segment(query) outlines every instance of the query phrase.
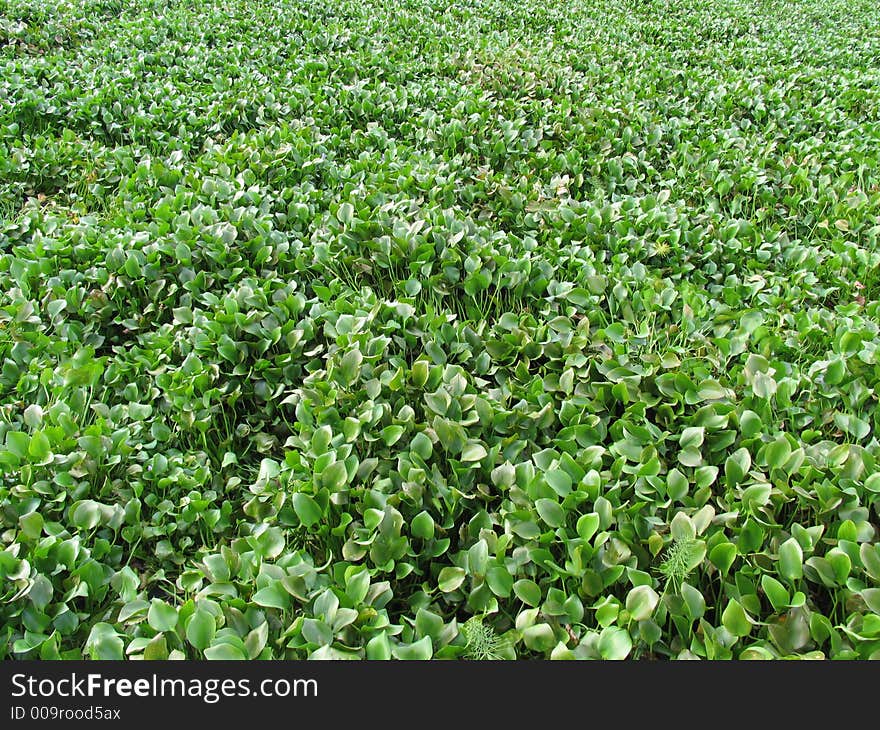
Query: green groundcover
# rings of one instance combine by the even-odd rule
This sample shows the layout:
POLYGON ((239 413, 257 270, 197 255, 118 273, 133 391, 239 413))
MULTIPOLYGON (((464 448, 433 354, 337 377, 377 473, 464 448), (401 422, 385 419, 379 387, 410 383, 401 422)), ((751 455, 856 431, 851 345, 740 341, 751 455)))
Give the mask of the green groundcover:
POLYGON ((474 659, 877 658, 880 654, 878 413, 880 289, 880 5, 864 0, 479 0, 188 0, 0 0, 0 658, 265 658, 474 659))

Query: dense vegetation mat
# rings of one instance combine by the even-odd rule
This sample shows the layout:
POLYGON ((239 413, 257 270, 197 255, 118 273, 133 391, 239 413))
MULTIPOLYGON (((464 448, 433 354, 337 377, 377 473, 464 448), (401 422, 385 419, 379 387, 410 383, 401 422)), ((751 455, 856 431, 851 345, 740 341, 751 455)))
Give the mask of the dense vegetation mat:
POLYGON ((880 379, 880 6, 866 0, 527 0, 313 0, 84 0, 0 0, 0 656, 27 658, 647 658, 877 657, 880 653, 878 394, 880 379))

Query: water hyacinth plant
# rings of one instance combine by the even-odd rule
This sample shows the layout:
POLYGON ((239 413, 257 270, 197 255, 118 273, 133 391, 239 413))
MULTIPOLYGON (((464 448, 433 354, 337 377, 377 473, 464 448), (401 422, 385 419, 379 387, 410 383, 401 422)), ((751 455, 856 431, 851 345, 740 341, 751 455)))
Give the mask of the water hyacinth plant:
POLYGON ((880 298, 880 6, 864 0, 746 0, 354 1, 0 0, 0 657, 55 659, 736 659, 880 657, 880 473, 878 469, 880 298))

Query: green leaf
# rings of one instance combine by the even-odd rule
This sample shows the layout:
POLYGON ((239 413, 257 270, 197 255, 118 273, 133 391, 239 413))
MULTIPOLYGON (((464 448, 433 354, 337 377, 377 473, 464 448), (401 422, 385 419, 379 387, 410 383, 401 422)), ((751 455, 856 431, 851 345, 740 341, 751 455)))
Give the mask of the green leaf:
POLYGON ((91 629, 85 645, 86 652, 92 660, 124 660, 124 643, 111 624, 103 622, 98 622, 91 629))
POLYGON ((698 449, 703 444, 705 436, 705 428, 701 426, 699 427, 688 427, 684 429, 679 439, 679 443, 682 450, 693 449, 698 449))
POLYGON ((413 536, 425 540, 429 540, 433 539, 435 532, 435 524, 433 519, 427 511, 423 511, 414 517, 411 523, 410 531, 413 536))
POLYGON ((345 383, 350 384, 354 383, 359 374, 363 360, 363 356, 359 349, 352 349, 345 354, 340 362, 339 369, 345 383))
POLYGON ((392 656, 392 650, 391 645, 386 634, 384 632, 375 636, 366 643, 366 657, 370 660, 389 660, 392 656))
POLYGON ((230 577, 230 571, 229 566, 222 555, 215 554, 205 556, 203 559, 204 568, 210 580, 221 583, 227 582, 230 577))
POLYGON ((632 589, 628 594, 626 600, 626 609, 630 613, 633 620, 640 621, 645 620, 651 617, 659 601, 659 595, 649 585, 639 585, 632 589))
POLYGON ((354 217, 354 206, 347 202, 340 205, 337 211, 336 216, 339 221, 347 225, 351 223, 354 217))
POLYGON ((762 589, 776 612, 780 613, 788 608, 790 600, 788 592, 782 584, 770 575, 764 574, 761 578, 761 583, 762 589))
POLYGON ((807 574, 810 580, 815 580, 817 576, 819 580, 826 588, 832 589, 836 587, 837 581, 835 573, 830 563, 825 557, 813 556, 806 560, 804 566, 812 569, 813 573, 807 574))
POLYGON ((333 641, 334 635, 331 627, 324 621, 311 618, 304 618, 302 625, 302 636, 308 643, 320 646, 329 646, 333 641))
POLYGON ((735 544, 728 542, 721 542, 714 546, 709 553, 709 561, 718 568, 723 576, 727 573, 735 560, 738 552, 735 544))
POLYGON ((739 602, 732 598, 728 603, 722 614, 722 623, 725 628, 737 637, 746 637, 751 631, 752 626, 743 608, 739 602))
POLYGON ((696 537, 696 528, 690 517, 684 512, 678 511, 670 522, 670 533, 675 540, 688 540, 696 537))
POLYGON ((422 607, 416 613, 415 621, 416 635, 420 637, 430 636, 432 641, 438 641, 444 626, 444 622, 442 617, 422 607))
POLYGON ((51 455, 51 444, 48 437, 41 431, 36 431, 31 437, 28 449, 29 455, 40 461, 46 461, 51 455))
POLYGON ((433 445, 430 438, 423 433, 420 432, 414 436, 410 444, 411 451, 419 455, 423 460, 427 461, 433 453, 433 445))
POLYGON ((602 630, 599 637, 598 646, 599 652, 602 658, 606 660, 622 660, 627 658, 632 649, 632 640, 628 632, 624 629, 618 627, 610 626, 602 630))
POLYGON ((487 569, 489 553, 488 549, 488 545, 485 539, 480 539, 471 546, 468 551, 468 572, 473 576, 483 576, 487 569))
POLYGON ((751 456, 748 450, 744 448, 740 448, 728 457, 725 461, 725 476, 730 486, 736 486, 740 484, 748 473, 751 468, 751 456))
POLYGON ((158 634, 148 643, 144 650, 143 655, 144 660, 165 661, 169 656, 165 634, 158 634))
POLYGON ((513 587, 514 581, 507 569, 501 566, 494 566, 488 570, 486 577, 486 581, 491 591, 498 597, 505 598, 509 596, 513 587))
MULTIPOLYGON (((332 492, 336 492, 342 489, 348 483, 348 473, 344 461, 336 461, 324 468, 321 474, 321 485, 332 492)), ((297 513, 304 525, 308 526, 313 523, 307 523, 303 516, 295 506, 297 513)), ((317 522, 320 518, 320 508, 314 503, 319 515, 317 522)), ((306 512, 311 517, 311 513, 306 512)), ((308 496, 303 494, 302 496, 308 496)))
POLYGON ((554 469, 545 473, 545 479, 550 487, 561 497, 567 496, 571 491, 573 483, 571 476, 566 472, 560 469, 554 469))
POLYGON ((867 543, 863 543, 860 547, 859 553, 861 561, 866 573, 874 580, 880 583, 880 545, 867 543))
POLYGON ((588 542, 598 530, 600 525, 600 517, 597 513, 593 512, 584 515, 579 518, 576 525, 576 530, 580 538, 588 542))
POLYGON ((219 643, 208 648, 204 652, 205 658, 209 660, 224 661, 232 661, 236 660, 243 661, 247 659, 245 652, 240 648, 228 643, 219 643))
POLYGON ((523 640, 526 646, 533 651, 544 653, 551 650, 555 646, 557 642, 555 634, 551 626, 545 623, 539 623, 525 628, 522 633, 523 640))
POLYGON ((460 458, 462 462, 474 462, 479 461, 486 457, 488 453, 483 445, 479 443, 469 442, 463 448, 460 458))
POLYGON ((675 500, 679 500, 683 498, 687 495, 689 487, 689 480, 677 468, 672 468, 667 475, 667 494, 670 499, 675 500))
POLYGON ((745 510, 752 513, 758 511, 768 503, 771 492, 771 486, 768 484, 754 484, 745 489, 742 495, 742 503, 745 510))
POLYGON ((255 592, 252 598, 253 602, 260 606, 282 610, 288 609, 290 602, 290 595, 283 587, 280 581, 276 581, 255 592))
POLYGON ((39 538, 42 532, 44 521, 43 517, 37 512, 33 512, 19 517, 19 525, 23 535, 30 540, 35 540, 39 538))
POLYGON ((441 569, 438 576, 438 585, 440 590, 445 593, 449 593, 454 591, 460 587, 466 576, 466 572, 461 568, 448 566, 441 569))
POLYGON ((537 607, 541 602, 542 595, 541 590, 537 583, 529 579, 520 579, 515 582, 512 587, 515 594, 518 598, 526 604, 533 607, 537 607))
POLYGON ((128 602, 119 610, 118 620, 121 622, 126 622, 132 617, 144 614, 151 604, 145 600, 135 599, 128 602))
POLYGON ((681 595, 685 602, 689 618, 693 621, 699 620, 705 614, 706 603, 703 594, 696 588, 685 582, 683 582, 680 587, 681 595))
POLYGON ((26 459, 29 451, 30 437, 25 433, 17 431, 7 431, 5 437, 5 445, 7 449, 17 457, 22 460, 26 459))
POLYGON ((395 658, 399 660, 428 660, 432 658, 433 654, 433 644, 430 636, 425 636, 421 639, 411 644, 400 644, 393 647, 392 652, 395 658))
POLYGON ((356 569, 350 568, 346 570, 345 589, 346 593, 355 605, 362 603, 365 599, 369 591, 370 582, 370 573, 366 568, 356 569))
POLYGON ((210 646, 215 634, 216 626, 214 617, 206 611, 201 609, 197 609, 188 622, 186 630, 186 637, 189 643, 195 648, 202 651, 206 649, 210 646))
POLYGON ((867 607, 874 613, 880 615, 880 588, 867 588, 862 590, 859 594, 864 601, 867 607))
POLYGON ((701 466, 703 462, 702 455, 700 451, 694 448, 688 448, 680 451, 677 458, 682 465, 695 468, 701 466))
POLYGON ((53 585, 49 579, 42 575, 38 575, 34 579, 27 594, 29 599, 33 604, 36 609, 42 611, 50 603, 54 590, 53 585))
POLYGON ((766 445, 764 453, 764 463, 771 468, 783 468, 788 461, 791 455, 791 447, 788 441, 783 435, 772 442, 766 445))
POLYGON ((739 423, 741 432, 744 438, 750 439, 760 434, 763 428, 763 424, 761 419, 758 414, 750 410, 745 410, 740 417, 739 423))
POLYGON ((124 272, 132 279, 137 279, 141 277, 142 273, 141 266, 136 257, 133 253, 129 252, 127 255, 124 266, 124 272))
POLYGON ((295 512, 304 527, 309 527, 321 521, 323 514, 321 509, 317 502, 309 495, 302 492, 297 492, 293 494, 292 501, 295 512))
POLYGON ((803 577, 803 552, 801 547, 795 538, 791 537, 782 544, 779 548, 779 554, 780 574, 789 581, 795 581, 803 577))
POLYGON ((754 373, 752 384, 753 392, 757 398, 768 400, 773 397, 777 391, 777 382, 770 376, 763 372, 758 371, 754 373))
POLYGON ((405 431, 404 427, 399 425, 390 425, 381 430, 380 435, 386 446, 392 446, 399 440, 405 431))
POLYGON ((871 432, 871 425, 866 421, 852 414, 836 413, 834 416, 834 421, 838 428, 844 433, 858 441, 860 441, 868 436, 871 432))
POLYGON ((507 462, 493 469, 491 473, 491 479, 493 484, 498 487, 510 487, 514 485, 516 481, 516 471, 513 465, 507 462))
POLYGON ((159 599, 153 598, 147 616, 148 623, 154 630, 159 632, 172 631, 176 626, 178 622, 178 613, 176 608, 159 599))
POLYGON ((42 407, 37 404, 31 404, 25 408, 23 415, 23 420, 28 427, 32 429, 36 429, 40 427, 42 423, 44 413, 42 407))
POLYGON ((425 360, 418 360, 412 364, 410 372, 410 377, 414 385, 419 388, 423 387, 427 381, 430 370, 430 364, 425 360))
POLYGON ((565 514, 562 508, 556 501, 546 498, 542 498, 535 501, 535 506, 539 516, 547 525, 553 528, 561 527, 565 522, 565 514))
POLYGON ((244 643, 248 659, 252 660, 257 658, 266 646, 268 639, 269 625, 267 621, 263 621, 259 626, 249 632, 245 638, 244 643))

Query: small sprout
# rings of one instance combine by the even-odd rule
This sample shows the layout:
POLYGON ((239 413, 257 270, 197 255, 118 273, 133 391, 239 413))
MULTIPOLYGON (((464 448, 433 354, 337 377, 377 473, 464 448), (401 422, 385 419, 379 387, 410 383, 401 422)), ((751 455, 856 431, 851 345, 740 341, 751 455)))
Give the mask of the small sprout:
POLYGON ((669 243, 665 242, 659 242, 654 244, 652 252, 654 256, 663 257, 667 256, 671 252, 671 247, 669 243))
POLYGON ((461 632, 466 642, 465 656, 471 660, 482 661, 504 659, 502 653, 506 647, 506 640, 499 636, 492 627, 485 624, 482 617, 473 617, 462 625, 461 632))
POLYGON ((663 554, 663 561, 658 569, 666 577, 667 585, 671 584, 676 592, 687 577, 699 563, 703 552, 703 543, 695 538, 687 537, 675 539, 663 554))

